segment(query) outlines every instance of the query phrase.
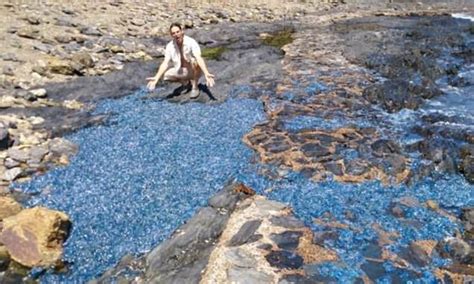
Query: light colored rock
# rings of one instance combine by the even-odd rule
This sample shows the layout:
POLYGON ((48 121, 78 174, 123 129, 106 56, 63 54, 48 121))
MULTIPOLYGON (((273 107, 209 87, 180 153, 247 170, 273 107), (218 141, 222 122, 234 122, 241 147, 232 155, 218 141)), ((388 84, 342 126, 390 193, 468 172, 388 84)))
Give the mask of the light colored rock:
POLYGON ((38 98, 45 98, 47 95, 47 93, 46 89, 42 88, 38 89, 30 90, 29 92, 33 95, 38 98))
POLYGON ((227 280, 231 283, 240 283, 244 284, 253 283, 273 283, 274 278, 270 275, 253 269, 240 268, 234 267, 235 268, 230 268, 227 273, 228 277, 229 278, 227 280))
POLYGON ((74 75, 75 71, 74 69, 68 61, 56 58, 52 58, 48 61, 47 66, 48 64, 48 69, 51 73, 55 73, 63 75, 74 75))
POLYGON ((0 196, 0 221, 6 218, 17 214, 22 210, 22 206, 16 201, 12 198, 7 196, 0 196))
POLYGON ((18 167, 13 168, 9 169, 4 172, 4 176, 3 179, 7 181, 12 181, 16 179, 21 175, 22 171, 22 169, 18 167))
POLYGON ((8 155, 10 158, 20 162, 26 162, 29 158, 30 156, 29 149, 21 148, 17 146, 13 147, 12 147, 7 150, 8 155))
POLYGON ((27 267, 40 266, 51 266, 58 262, 61 258, 63 250, 62 246, 67 237, 69 231, 70 223, 68 216, 61 212, 40 207, 34 207, 36 208, 26 209, 14 216, 3 219, 3 230, 0 236, 0 240, 6 247, 11 256, 14 260, 27 267))
POLYGON ((70 109, 79 109, 83 108, 83 104, 82 103, 75 100, 66 100, 63 102, 63 106, 70 109))

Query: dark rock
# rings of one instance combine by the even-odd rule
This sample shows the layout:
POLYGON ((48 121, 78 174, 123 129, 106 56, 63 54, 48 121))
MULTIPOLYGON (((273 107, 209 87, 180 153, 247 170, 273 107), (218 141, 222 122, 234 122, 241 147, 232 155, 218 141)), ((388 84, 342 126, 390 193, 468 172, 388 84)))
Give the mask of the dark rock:
POLYGON ((8 129, 4 128, 5 127, 0 127, 0 150, 4 150, 8 148, 11 144, 11 142, 9 134, 8 129))
POLYGON ((315 280, 309 277, 303 275, 297 274, 288 274, 284 276, 283 276, 278 283, 281 284, 314 284, 315 282, 315 280))
POLYGON ((270 237, 271 240, 275 242, 278 247, 283 250, 290 251, 295 251, 299 244, 299 240, 302 235, 302 232, 298 231, 287 231, 280 234, 272 234, 270 237))
POLYGON ((291 146, 286 143, 278 141, 273 141, 269 143, 263 145, 263 148, 267 151, 274 153, 278 153, 283 152, 291 148, 291 146))
POLYGON ((356 176, 361 175, 367 172, 369 168, 367 164, 364 161, 360 160, 352 160, 347 163, 346 162, 345 172, 348 174, 356 176))
POLYGON ((375 155, 380 157, 385 155, 383 154, 395 154, 393 153, 399 154, 401 153, 401 149, 399 145, 395 142, 393 140, 383 139, 379 139, 372 144, 371 147, 373 151, 374 155, 375 155))
POLYGON ((464 176, 470 183, 474 183, 474 156, 467 156, 463 158, 460 164, 460 171, 464 176))
POLYGON ((325 163, 324 165, 326 169, 327 170, 337 176, 342 176, 343 174, 343 169, 341 164, 340 163, 332 162, 327 162, 329 163, 325 163))
POLYGON ((335 230, 326 230, 322 232, 318 232, 314 233, 313 241, 314 243, 319 245, 324 246, 326 240, 330 240, 333 241, 338 239, 339 237, 339 232, 335 230))
POLYGON ((331 151, 327 148, 315 143, 310 143, 303 145, 301 148, 301 150, 305 156, 310 157, 314 157, 327 156, 331 154, 331 151))
POLYGON ((465 263, 469 262, 471 257, 472 257, 471 252, 471 247, 468 243, 461 239, 457 238, 449 238, 442 242, 441 243, 440 250, 441 254, 446 256, 447 255, 457 261, 461 263, 465 263))
POLYGON ((382 254, 382 250, 380 246, 378 244, 374 243, 371 243, 363 250, 362 255, 367 258, 372 258, 377 259, 381 258, 382 254))
POLYGON ((234 210, 237 203, 240 199, 241 198, 239 194, 238 194, 234 191, 237 186, 233 184, 226 186, 209 199, 208 204, 212 207, 217 209, 222 208, 224 208, 228 210, 234 210))
POLYGON ((304 223, 293 216, 271 216, 270 221, 273 225, 291 229, 300 228, 305 227, 304 223))
POLYGON ((294 253, 286 251, 282 251, 281 250, 277 251, 273 251, 269 253, 266 257, 267 260, 271 266, 283 269, 299 269, 303 264, 303 258, 300 256, 294 253))
POLYGON ((231 263, 231 265, 236 267, 243 268, 253 268, 257 266, 257 261, 254 256, 253 256, 249 253, 239 248, 235 248, 226 251, 224 256, 227 261, 231 263))
POLYGON ((263 250, 270 251, 272 250, 273 246, 270 244, 263 244, 259 246, 258 247, 258 248, 263 250))
POLYGON ((239 230, 232 238, 229 242, 227 246, 239 246, 248 242, 257 229, 258 229, 262 222, 261 220, 253 220, 245 223, 239 230))

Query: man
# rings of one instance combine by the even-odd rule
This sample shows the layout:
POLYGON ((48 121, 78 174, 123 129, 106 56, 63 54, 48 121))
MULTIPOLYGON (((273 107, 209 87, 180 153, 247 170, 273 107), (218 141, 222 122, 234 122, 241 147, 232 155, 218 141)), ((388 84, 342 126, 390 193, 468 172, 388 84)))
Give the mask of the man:
POLYGON ((205 63, 201 55, 201 51, 198 43, 192 38, 185 35, 180 24, 174 23, 169 27, 170 35, 174 39, 167 44, 165 52, 165 57, 154 77, 147 78, 148 82, 147 87, 150 91, 154 90, 159 79, 164 75, 163 79, 167 81, 182 83, 181 90, 192 88, 190 96, 192 98, 196 98, 199 96, 198 81, 203 72, 206 79, 206 84, 211 88, 214 84, 214 75, 209 72, 205 63), (172 61, 174 66, 168 70, 169 61, 172 61))

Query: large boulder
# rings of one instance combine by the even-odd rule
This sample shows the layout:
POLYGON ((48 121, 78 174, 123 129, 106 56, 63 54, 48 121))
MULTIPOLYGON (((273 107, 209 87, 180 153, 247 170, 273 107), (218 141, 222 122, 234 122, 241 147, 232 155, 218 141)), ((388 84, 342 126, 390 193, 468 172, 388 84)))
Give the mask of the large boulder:
POLYGON ((0 240, 6 247, 12 259, 23 265, 28 267, 43 266, 52 266, 56 264, 60 261, 63 250, 62 246, 68 235, 70 226, 70 222, 68 216, 61 212, 40 207, 26 209, 14 216, 3 219, 3 229, 0 235, 0 240))

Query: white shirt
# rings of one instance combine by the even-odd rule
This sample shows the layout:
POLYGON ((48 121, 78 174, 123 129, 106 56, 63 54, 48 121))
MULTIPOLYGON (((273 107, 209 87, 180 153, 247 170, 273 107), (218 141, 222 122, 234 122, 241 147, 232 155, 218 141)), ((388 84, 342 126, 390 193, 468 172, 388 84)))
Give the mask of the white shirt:
MULTIPOLYGON (((188 36, 184 35, 183 38, 183 51, 184 59, 189 62, 196 58, 196 56, 201 56, 201 51, 199 45, 196 40, 188 36)), ((173 40, 167 44, 165 51, 165 60, 167 59, 172 61, 175 68, 181 68, 181 54, 178 46, 176 42, 173 40)))

